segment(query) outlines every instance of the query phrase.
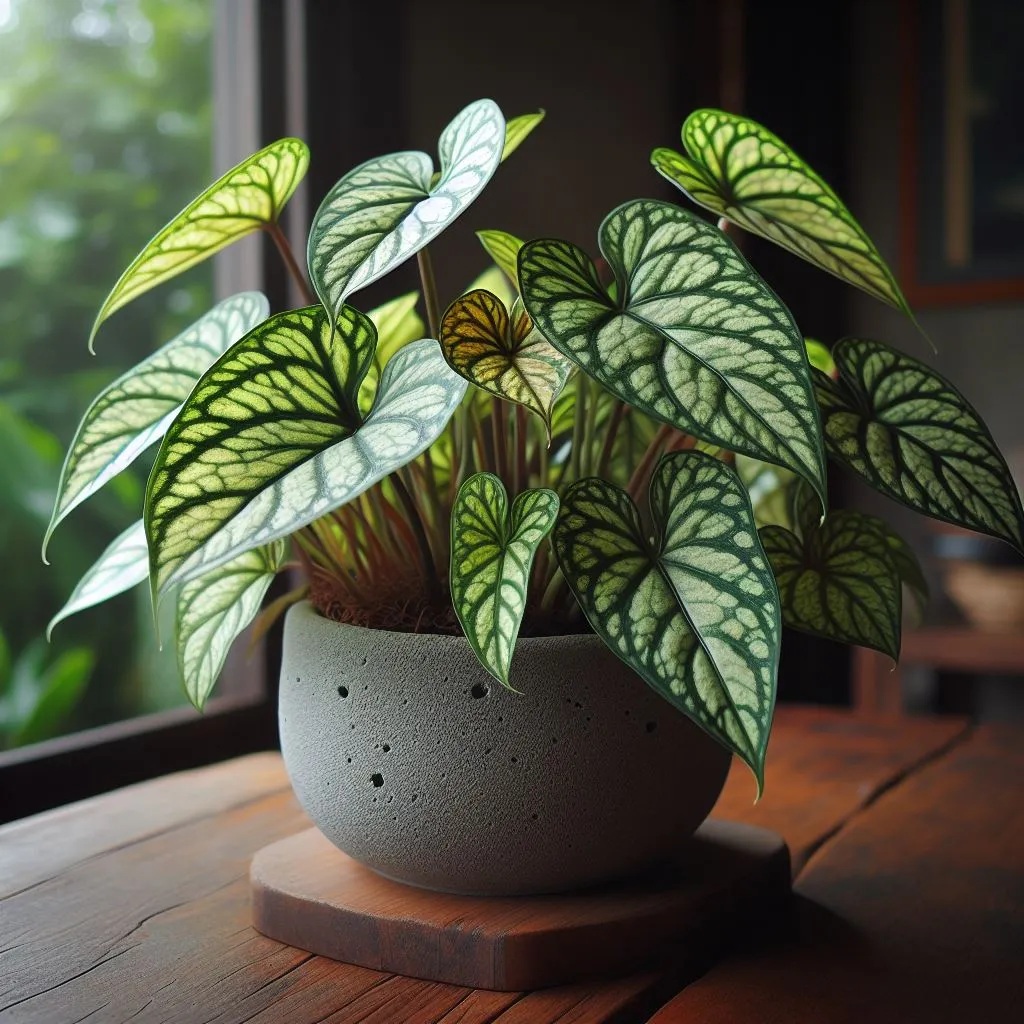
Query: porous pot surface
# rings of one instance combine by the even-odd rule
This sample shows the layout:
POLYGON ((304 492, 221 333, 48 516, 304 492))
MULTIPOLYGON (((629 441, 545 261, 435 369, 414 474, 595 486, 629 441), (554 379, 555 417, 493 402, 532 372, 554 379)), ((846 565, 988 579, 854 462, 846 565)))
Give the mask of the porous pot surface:
POLYGON ((307 602, 292 607, 286 619, 280 698, 280 731, 285 762, 298 800, 323 833, 342 850, 381 874, 422 887, 473 894, 519 894, 560 891, 628 875, 673 854, 709 813, 725 782, 730 755, 654 692, 592 635, 519 639, 511 679, 520 692, 506 690, 486 673, 463 637, 388 632, 340 624, 321 617, 307 602))

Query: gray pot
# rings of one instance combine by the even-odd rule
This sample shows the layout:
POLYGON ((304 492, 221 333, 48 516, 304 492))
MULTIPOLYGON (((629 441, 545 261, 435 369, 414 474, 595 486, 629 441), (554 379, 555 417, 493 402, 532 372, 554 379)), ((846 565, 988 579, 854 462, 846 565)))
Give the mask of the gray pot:
POLYGON ((703 821, 719 796, 729 767, 729 754, 654 692, 594 636, 519 639, 512 680, 521 692, 506 691, 482 669, 464 637, 389 632, 339 624, 321 617, 307 602, 292 607, 286 619, 280 697, 280 732, 285 763, 299 801, 322 832, 340 849, 380 874, 418 886, 457 893, 503 895, 562 891, 632 874, 672 855, 703 821))

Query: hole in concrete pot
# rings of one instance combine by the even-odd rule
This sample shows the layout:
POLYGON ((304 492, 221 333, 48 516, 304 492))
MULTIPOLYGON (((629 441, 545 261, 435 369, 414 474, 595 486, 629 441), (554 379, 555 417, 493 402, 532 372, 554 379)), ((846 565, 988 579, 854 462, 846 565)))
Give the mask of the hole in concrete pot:
POLYGON ((477 682, 471 689, 471 696, 475 699, 480 699, 488 695, 489 688, 477 682))
POLYGON ((338 694, 343 698, 347 698, 349 691, 347 687, 343 685, 339 685, 337 689, 338 694))
POLYGON ((375 788, 379 788, 383 786, 384 782, 383 776, 379 773, 375 773, 369 778, 375 788))

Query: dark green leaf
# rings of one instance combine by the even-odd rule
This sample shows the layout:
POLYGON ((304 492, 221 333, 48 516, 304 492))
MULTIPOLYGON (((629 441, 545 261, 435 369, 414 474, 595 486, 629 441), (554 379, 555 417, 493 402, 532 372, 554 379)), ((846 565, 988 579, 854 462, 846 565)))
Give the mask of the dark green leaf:
POLYGON ((546 239, 526 243, 519 256, 519 278, 526 308, 549 341, 620 399, 698 438, 787 467, 806 477, 824 498, 826 488, 821 430, 802 338, 790 314, 723 233, 680 208, 646 199, 624 204, 607 217, 600 230, 601 251, 614 271, 621 300, 615 303, 601 285, 594 264, 584 252, 567 242, 546 239))
POLYGON ((652 479, 650 500, 656 535, 652 543, 646 535, 636 508, 627 493, 598 478, 585 478, 568 487, 552 538, 562 572, 593 628, 609 647, 653 688, 751 766, 761 790, 765 751, 773 712, 780 641, 780 611, 775 582, 757 536, 749 500, 736 474, 728 466, 702 453, 682 452, 663 457, 652 479))
POLYGON ((913 317, 894 276, 870 239, 830 186, 779 138, 754 121, 718 110, 700 109, 689 116, 683 126, 682 138, 687 157, 668 149, 655 149, 651 161, 658 171, 700 205, 779 245, 913 317))
POLYGON ((781 527, 769 526, 760 529, 760 537, 775 574, 782 603, 783 622, 787 626, 810 634, 876 649, 896 660, 899 654, 901 621, 901 590, 899 576, 877 519, 850 510, 831 511, 821 524, 810 527, 801 537, 781 527))
POLYGON ((1004 459, 979 414, 950 382, 923 363, 872 340, 844 339, 833 350, 840 377, 836 382, 815 370, 815 385, 829 454, 881 493, 931 517, 1003 539, 1024 554, 1024 516, 1018 491, 1004 459))
POLYGON ((468 478, 460 487, 451 515, 451 554, 450 581, 453 605, 468 641, 484 667, 502 684, 508 686, 509 670, 526 604, 529 576, 536 550, 554 523, 560 503, 556 492, 545 489, 527 490, 516 497, 509 515, 507 492, 499 477, 481 471, 468 478))

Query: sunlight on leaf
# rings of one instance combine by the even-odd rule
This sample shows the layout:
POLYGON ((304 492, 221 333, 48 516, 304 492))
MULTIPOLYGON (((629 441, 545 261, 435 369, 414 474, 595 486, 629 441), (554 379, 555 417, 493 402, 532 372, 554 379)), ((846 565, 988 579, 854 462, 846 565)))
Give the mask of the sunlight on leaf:
POLYGON ((492 474, 480 472, 470 477, 461 485, 452 511, 450 584, 454 609, 470 644, 485 669, 505 686, 509 686, 509 670, 526 604, 530 571, 536 550, 553 525, 560 505, 556 492, 546 489, 526 490, 517 496, 509 513, 507 492, 501 480, 492 474))
POLYGON ((260 292, 245 292, 224 300, 175 338, 105 388, 92 403, 80 423, 65 460, 52 517, 42 544, 44 561, 48 542, 58 524, 75 508, 131 464, 147 448, 161 438, 202 373, 236 341, 267 317, 270 305, 260 292))
POLYGON ((655 149, 651 158, 654 167, 695 202, 734 223, 777 244, 914 318, 893 274, 870 239, 831 187, 774 134, 750 119, 712 109, 700 109, 691 114, 683 125, 682 136, 686 157, 670 149, 655 149))
POLYGON ((518 254, 524 243, 515 236, 501 230, 482 230, 476 232, 477 237, 494 262, 508 277, 514 288, 518 289, 517 264, 518 254))
POLYGON ((539 108, 538 112, 517 116, 507 121, 504 145, 501 155, 502 162, 510 156, 543 120, 545 116, 545 110, 539 108))
POLYGON ((48 626, 46 635, 49 640, 56 625, 73 614, 93 606, 130 589, 145 580, 149 573, 149 557, 143 520, 139 520, 128 528, 113 541, 84 575, 61 610, 52 618, 48 626))
POLYGON ((143 293, 194 266, 246 235, 276 221, 285 205, 305 175, 309 161, 309 149, 300 139, 285 138, 252 155, 226 174, 186 207, 151 240, 123 274, 103 304, 88 339, 90 352, 99 326, 113 313, 143 293))

